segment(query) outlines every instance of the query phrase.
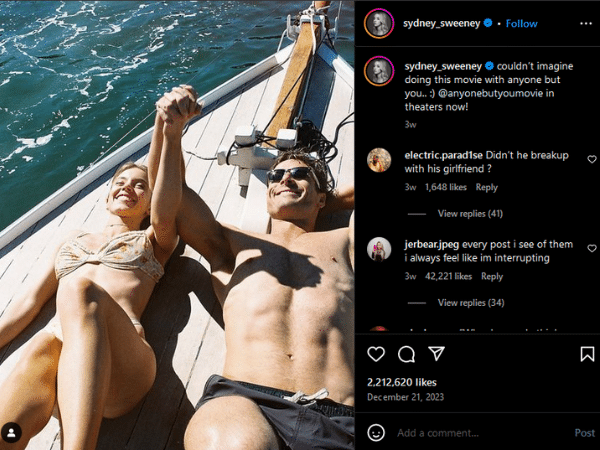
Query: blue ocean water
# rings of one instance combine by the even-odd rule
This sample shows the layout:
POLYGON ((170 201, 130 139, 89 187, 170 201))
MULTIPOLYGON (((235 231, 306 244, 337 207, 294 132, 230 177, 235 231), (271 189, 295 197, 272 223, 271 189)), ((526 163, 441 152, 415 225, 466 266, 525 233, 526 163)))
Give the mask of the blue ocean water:
MULTIPOLYGON (((0 231, 69 181, 95 161, 117 148, 119 140, 138 126, 121 144, 153 125, 154 102, 165 92, 180 84, 191 82, 200 93, 205 93, 273 53, 277 47, 288 14, 294 14, 310 5, 308 1, 199 1, 140 2, 118 1, 92 2, 21 1, 17 2, 0 1, 0 231)), ((354 2, 342 2, 336 49, 350 64, 354 64, 354 2)), ((332 2, 330 17, 337 17, 339 2, 332 2)))

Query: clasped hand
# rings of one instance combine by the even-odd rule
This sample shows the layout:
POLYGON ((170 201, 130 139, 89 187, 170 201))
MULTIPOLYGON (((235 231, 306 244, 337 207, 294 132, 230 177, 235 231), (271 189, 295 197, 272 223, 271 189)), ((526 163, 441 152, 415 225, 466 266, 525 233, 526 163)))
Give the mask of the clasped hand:
POLYGON ((157 113, 164 123, 163 132, 165 136, 175 136, 180 137, 187 122, 194 117, 201 114, 202 106, 197 103, 198 94, 191 85, 182 85, 174 88, 171 92, 167 93, 156 103, 157 113))

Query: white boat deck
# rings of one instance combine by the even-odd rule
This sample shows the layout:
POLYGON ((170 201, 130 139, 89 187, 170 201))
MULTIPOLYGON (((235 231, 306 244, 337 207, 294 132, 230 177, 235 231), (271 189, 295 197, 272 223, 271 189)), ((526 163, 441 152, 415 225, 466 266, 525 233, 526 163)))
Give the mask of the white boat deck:
MULTIPOLYGON (((133 411, 118 419, 104 420, 97 449, 183 449, 183 434, 208 377, 222 370, 225 349, 221 308, 212 290, 206 263, 195 251, 182 243, 167 266, 166 273, 155 290, 142 319, 147 338, 157 356, 158 368, 155 385, 146 397, 133 411)), ((285 72, 284 68, 276 68, 258 81, 231 94, 224 101, 208 106, 205 114, 192 125, 183 139, 188 185, 200 193, 219 221, 240 226, 244 209, 254 212, 265 210, 264 183, 254 177, 249 189, 241 189, 237 182, 237 168, 233 166, 219 166, 214 158, 220 145, 230 146, 236 128, 241 125, 255 124, 259 130, 264 129, 272 114, 285 72)), ((72 229, 101 230, 106 220, 105 201, 112 169, 75 195, 0 251, 0 314, 5 310, 13 296, 40 262, 47 259, 56 237, 72 229)), ((336 126, 353 110, 353 71, 344 62, 336 63, 339 74, 334 73, 322 59, 318 58, 304 117, 322 127, 323 136, 333 141, 336 126)), ((4 380, 17 361, 28 340, 45 325, 55 312, 54 300, 50 300, 36 320, 10 344, 0 350, 0 382, 4 380)), ((350 124, 341 128, 337 145, 340 152, 330 166, 338 184, 354 183, 354 125, 350 124)), ((60 432, 58 420, 53 417, 43 431, 31 440, 28 449, 47 450, 60 448, 60 432)), ((323 227, 330 227, 347 223, 348 215, 341 215, 323 227)), ((149 148, 146 144, 132 159, 144 162, 149 148)), ((266 213, 251 216, 260 227, 266 226, 266 213)))

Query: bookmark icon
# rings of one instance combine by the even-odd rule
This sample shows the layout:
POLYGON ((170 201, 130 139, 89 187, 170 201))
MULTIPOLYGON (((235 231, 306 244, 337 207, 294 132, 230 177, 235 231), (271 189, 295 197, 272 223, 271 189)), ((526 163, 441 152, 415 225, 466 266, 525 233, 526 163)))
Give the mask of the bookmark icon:
POLYGON ((580 349, 580 361, 583 362, 588 358, 591 362, 595 362, 595 347, 593 346, 581 346, 580 349))

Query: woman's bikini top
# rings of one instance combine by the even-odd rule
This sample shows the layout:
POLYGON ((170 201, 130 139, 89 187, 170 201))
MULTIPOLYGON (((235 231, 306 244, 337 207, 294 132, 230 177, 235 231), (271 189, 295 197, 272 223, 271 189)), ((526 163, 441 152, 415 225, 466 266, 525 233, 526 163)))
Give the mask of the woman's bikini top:
POLYGON ((152 244, 144 230, 126 232, 115 236, 99 248, 96 252, 92 252, 76 239, 90 233, 82 233, 74 239, 65 242, 58 252, 55 262, 55 272, 57 279, 61 278, 87 263, 99 263, 112 268, 124 270, 140 269, 157 283, 164 274, 163 266, 155 259, 152 244))

